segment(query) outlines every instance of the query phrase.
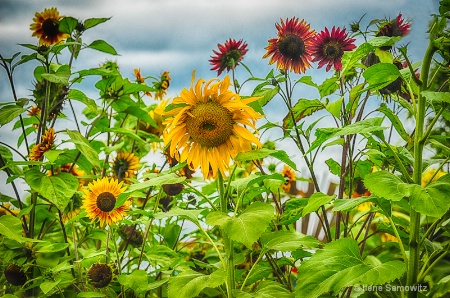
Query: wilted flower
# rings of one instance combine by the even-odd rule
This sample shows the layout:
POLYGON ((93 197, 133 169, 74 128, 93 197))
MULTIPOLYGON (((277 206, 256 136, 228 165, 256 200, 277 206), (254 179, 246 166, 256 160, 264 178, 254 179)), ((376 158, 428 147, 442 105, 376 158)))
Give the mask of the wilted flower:
POLYGON ((93 264, 88 271, 87 274, 90 280, 92 285, 96 288, 103 288, 107 286, 111 282, 112 278, 112 270, 108 264, 100 263, 98 264, 93 264))

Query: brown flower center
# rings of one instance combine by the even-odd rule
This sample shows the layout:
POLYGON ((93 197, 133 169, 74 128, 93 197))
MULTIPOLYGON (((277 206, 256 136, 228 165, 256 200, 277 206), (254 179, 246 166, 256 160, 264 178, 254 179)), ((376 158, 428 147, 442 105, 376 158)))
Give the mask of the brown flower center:
POLYGON ((110 267, 106 264, 93 264, 89 270, 88 271, 88 276, 90 279, 93 286, 97 288, 101 288, 105 287, 111 282, 112 278, 112 271, 110 267))
POLYGON ((330 59, 333 59, 341 57, 343 55, 343 51, 340 45, 341 44, 339 44, 335 42, 331 42, 331 43, 326 44, 323 50, 324 54, 324 56, 330 59))
POLYGON ((54 37, 58 35, 60 33, 59 28, 59 23, 57 20, 50 18, 48 19, 47 19, 43 22, 42 27, 43 32, 46 37, 54 37))
POLYGON ((112 193, 108 192, 103 192, 97 197, 97 201, 96 202, 99 209, 104 212, 109 212, 113 210, 116 202, 116 198, 115 197, 112 193))
POLYGON ((302 38, 294 34, 290 34, 288 35, 283 37, 278 43, 278 49, 282 55, 288 58, 292 59, 296 59, 305 53, 305 44, 302 38))
POLYGON ((186 124, 186 128, 193 141, 205 147, 217 147, 226 142, 226 141, 232 133, 233 123, 232 115, 230 111, 221 105, 214 102, 208 102, 206 103, 201 103, 195 106, 191 111, 192 117, 187 116, 186 124))

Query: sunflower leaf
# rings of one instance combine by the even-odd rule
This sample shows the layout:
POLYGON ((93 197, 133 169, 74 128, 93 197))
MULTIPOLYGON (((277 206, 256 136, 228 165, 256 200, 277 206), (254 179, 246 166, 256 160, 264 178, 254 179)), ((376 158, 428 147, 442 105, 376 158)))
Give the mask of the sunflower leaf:
POLYGON ((78 23, 78 20, 75 18, 68 16, 69 17, 65 17, 59 22, 59 26, 58 30, 62 33, 64 33, 71 34, 76 27, 78 23))
POLYGON ((73 130, 74 131, 66 130, 66 132, 69 136, 70 137, 70 141, 74 143, 75 146, 79 151, 92 165, 93 166, 98 169, 100 168, 100 164, 98 155, 97 151, 93 148, 89 141, 84 137, 77 131, 73 130))
POLYGON ((226 271, 223 269, 219 269, 213 272, 209 275, 204 275, 204 274, 188 269, 190 270, 183 271, 177 275, 169 278, 168 295, 169 298, 184 297, 186 298, 197 297, 200 292, 207 287, 211 288, 215 288, 219 286, 225 282, 226 278, 226 271))
POLYGON ((41 177, 40 184, 40 194, 47 199, 57 207, 61 211, 63 211, 69 202, 74 193, 77 191, 79 184, 78 180, 73 174, 62 172, 52 176, 45 176, 41 177))
POLYGON ((28 242, 28 238, 26 238, 22 237, 22 225, 21 221, 18 217, 11 215, 5 215, 0 217, 0 234, 9 239, 15 240, 16 241, 20 243, 28 242))
POLYGON ((283 251, 293 251, 299 248, 304 247, 309 248, 313 248, 317 247, 321 242, 312 236, 302 234, 297 232, 285 231, 279 231, 264 233, 261 237, 261 241, 263 245, 263 249, 266 251, 272 250, 283 251))
MULTIPOLYGON (((293 115, 295 119, 295 123, 308 116, 312 115, 313 113, 323 109, 326 107, 320 100, 316 99, 311 100, 307 99, 299 99, 292 109, 293 115)), ((294 124, 290 111, 283 119, 283 128, 286 130, 292 128, 294 124)))
POLYGON ((84 24, 85 31, 86 30, 93 27, 98 25, 99 24, 103 23, 112 18, 110 17, 108 18, 90 18, 85 20, 83 24, 84 24))
POLYGON ((12 105, 7 105, 1 108, 0 111, 0 126, 2 126, 10 122, 28 109, 24 108, 14 104, 12 105))
POLYGON ((103 40, 96 40, 86 47, 90 48, 103 52, 114 55, 118 55, 118 54, 114 48, 115 47, 113 47, 105 41, 103 40))

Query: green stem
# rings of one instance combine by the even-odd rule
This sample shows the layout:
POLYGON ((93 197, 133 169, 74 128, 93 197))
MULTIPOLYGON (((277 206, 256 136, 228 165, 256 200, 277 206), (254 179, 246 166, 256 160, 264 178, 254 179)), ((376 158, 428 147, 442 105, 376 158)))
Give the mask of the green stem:
POLYGON ((408 265, 408 258, 405 251, 403 244, 403 243, 398 232, 398 230, 394 222, 393 221, 391 216, 388 217, 388 218, 392 228, 393 228, 394 233, 398 241, 399 247, 401 251, 405 264, 408 265))
MULTIPOLYGON (((235 284, 234 261, 233 240, 223 231, 222 231, 225 253, 226 260, 225 258, 227 276, 227 280, 226 284, 227 288, 227 294, 229 298, 233 297, 233 291, 237 285, 235 284)), ((222 175, 219 171, 217 180, 218 188, 218 192, 219 194, 221 211, 226 214, 228 213, 228 199, 224 187, 224 180, 222 175)))

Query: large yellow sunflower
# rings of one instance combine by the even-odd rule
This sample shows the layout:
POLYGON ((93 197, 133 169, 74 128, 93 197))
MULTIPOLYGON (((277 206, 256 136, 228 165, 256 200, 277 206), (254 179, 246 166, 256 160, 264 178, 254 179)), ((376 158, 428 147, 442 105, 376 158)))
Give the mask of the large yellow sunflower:
POLYGON ((174 98, 171 109, 164 114, 170 117, 166 119, 166 130, 163 137, 166 146, 170 143, 169 154, 180 162, 186 162, 194 169, 200 166, 203 176, 207 179, 211 169, 213 179, 219 171, 224 175, 228 169, 230 160, 240 152, 250 151, 252 143, 261 148, 260 140, 247 128, 250 127, 256 131, 255 124, 257 119, 263 117, 247 104, 259 99, 255 97, 243 99, 237 94, 227 89, 231 86, 229 75, 222 80, 213 79, 206 82, 201 79, 189 90, 183 89, 180 96, 174 98))
POLYGON ((126 215, 126 211, 129 210, 130 201, 127 201, 122 205, 114 210, 117 198, 126 188, 122 186, 124 182, 119 182, 113 178, 109 179, 105 177, 104 178, 95 180, 88 185, 88 189, 83 189, 84 194, 83 197, 83 208, 87 211, 87 216, 94 221, 98 220, 102 228, 105 224, 110 225, 119 221, 126 215))
POLYGON ((120 181, 121 181, 125 178, 131 178, 136 176, 136 172, 139 168, 139 158, 132 153, 119 152, 117 156, 113 162, 113 169, 115 177, 120 181))
POLYGON ((59 21, 64 17, 59 15, 58 9, 54 7, 49 9, 45 8, 43 12, 39 13, 35 12, 35 16, 33 19, 34 23, 30 24, 30 29, 33 31, 32 36, 36 36, 39 40, 39 45, 49 46, 60 42, 65 39, 70 35, 59 31, 59 21))

